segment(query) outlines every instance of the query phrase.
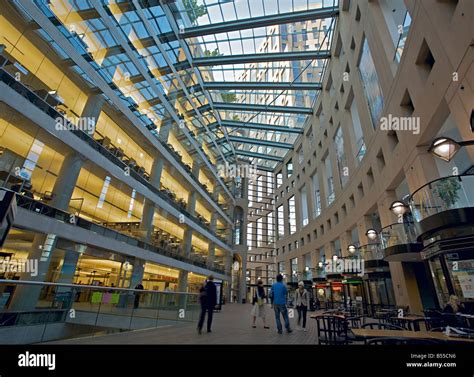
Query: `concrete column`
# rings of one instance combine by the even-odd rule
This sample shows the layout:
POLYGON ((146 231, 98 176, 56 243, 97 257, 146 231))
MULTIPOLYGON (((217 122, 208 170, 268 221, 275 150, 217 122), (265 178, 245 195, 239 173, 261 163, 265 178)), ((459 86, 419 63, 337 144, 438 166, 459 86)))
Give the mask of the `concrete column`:
POLYGON ((167 143, 168 141, 170 132, 172 127, 171 123, 166 123, 160 127, 158 134, 159 138, 162 142, 167 143))
POLYGON ((193 232, 192 228, 191 228, 186 225, 185 226, 183 241, 183 253, 185 257, 189 257, 191 253, 192 245, 192 238, 193 232))
POLYGON ((91 136, 94 134, 96 125, 103 107, 105 100, 104 96, 100 94, 94 94, 89 96, 86 103, 81 115, 82 118, 88 118, 88 122, 89 128, 88 132, 91 136))
MULTIPOLYGON (((189 192, 187 206, 187 210, 191 215, 195 215, 195 209, 197 198, 197 190, 193 190, 189 192)), ((200 163, 195 161, 193 164, 192 169, 192 173, 198 180, 199 178, 199 174, 201 166, 201 164, 200 163)))
MULTIPOLYGON (((28 259, 29 263, 37 264, 37 274, 32 275, 32 272, 24 272, 20 274, 20 280, 33 281, 40 281, 44 282, 48 281, 47 276, 51 260, 51 253, 55 248, 57 240, 57 236, 49 234, 47 235, 39 234, 34 237, 31 250, 28 255, 28 259)), ((35 286, 19 285, 15 290, 12 300, 9 306, 9 310, 34 310, 38 302, 42 288, 41 286, 35 286)))
MULTIPOLYGON (((155 209, 155 205, 151 200, 145 199, 140 227, 141 232, 142 231, 145 242, 150 242, 151 236, 153 229, 153 222, 155 209)), ((162 157, 156 156, 154 160, 151 168, 150 177, 150 183, 155 187, 159 189, 160 185, 160 181, 164 165, 164 161, 162 157)))
POLYGON ((209 242, 208 254, 207 259, 207 266, 210 268, 212 268, 215 260, 215 243, 213 242, 209 242))
POLYGON ((145 266, 145 261, 141 259, 137 258, 136 257, 133 266, 132 274, 130 280, 130 288, 135 288, 135 286, 139 283, 143 281, 144 270, 145 266))
POLYGON ((188 290, 187 282, 188 278, 188 271, 184 271, 182 269, 179 273, 178 282, 178 291, 181 292, 187 292, 188 290))
POLYGON ((73 283, 78 261, 81 254, 72 248, 65 251, 65 253, 59 279, 55 282, 60 283, 71 284, 73 283))
POLYGON ((54 186, 52 192, 51 206, 52 206, 65 211, 69 211, 69 203, 72 197, 76 183, 84 161, 78 153, 72 152, 65 156, 65 158, 62 165, 54 186))
POLYGON ((247 283, 246 278, 247 262, 247 258, 244 256, 242 256, 242 267, 240 279, 240 291, 239 289, 240 295, 239 302, 243 304, 243 299, 247 299, 247 283))

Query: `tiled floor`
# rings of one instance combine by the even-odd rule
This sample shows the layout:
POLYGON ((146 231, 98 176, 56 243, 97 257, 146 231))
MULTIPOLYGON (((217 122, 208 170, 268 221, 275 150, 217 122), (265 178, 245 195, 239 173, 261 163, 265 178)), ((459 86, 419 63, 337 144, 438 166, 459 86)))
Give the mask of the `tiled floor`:
POLYGON ((316 327, 316 321, 308 316, 317 312, 308 312, 307 332, 297 331, 297 313, 294 309, 294 318, 290 318, 290 325, 294 331, 290 335, 285 332, 281 335, 277 333, 273 309, 267 306, 267 323, 271 329, 264 329, 261 320, 257 320, 257 329, 251 328, 251 312, 252 306, 248 304, 226 304, 221 312, 214 314, 212 333, 208 333, 204 330, 201 336, 196 332, 196 323, 189 323, 152 329, 133 331, 93 337, 87 337, 51 342, 57 344, 313 344, 317 344, 316 327))

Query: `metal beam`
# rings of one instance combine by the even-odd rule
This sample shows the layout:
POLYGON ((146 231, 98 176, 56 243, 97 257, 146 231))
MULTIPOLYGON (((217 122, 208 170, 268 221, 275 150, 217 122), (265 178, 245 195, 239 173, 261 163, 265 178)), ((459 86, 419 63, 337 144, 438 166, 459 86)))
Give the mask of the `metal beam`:
MULTIPOLYGON (((230 135, 228 139, 234 142, 247 144, 264 146, 271 147, 286 149, 293 149, 293 144, 273 141, 269 140, 265 140, 235 136, 230 135)), ((218 142, 221 140, 225 140, 223 139, 219 139, 218 142)))
POLYGON ((336 16, 339 12, 338 7, 327 7, 323 8, 313 9, 308 10, 270 15, 237 20, 206 25, 186 28, 184 30, 180 35, 181 38, 191 38, 201 36, 255 28, 261 28, 263 27, 310 20, 322 19, 336 16))
POLYGON ((222 121, 222 125, 226 127, 230 127, 242 129, 264 130, 284 133, 303 134, 303 129, 297 128, 292 128, 284 126, 273 125, 260 123, 251 123, 232 121, 222 121))
POLYGON ((237 149, 236 148, 235 153, 238 155, 256 158, 269 160, 273 161, 282 162, 283 158, 281 157, 264 154, 255 152, 245 151, 237 149))
POLYGON ((288 52, 266 53, 247 54, 235 55, 227 55, 208 57, 194 58, 192 63, 196 66, 214 66, 223 65, 265 62, 284 61, 309 60, 314 60, 327 59, 331 57, 330 51, 323 50, 325 51, 296 51, 288 52))
POLYGON ((267 167, 263 166, 257 165, 257 170, 273 173, 274 172, 274 168, 267 167))
POLYGON ((321 90, 321 83, 297 82, 292 83, 290 82, 242 82, 238 81, 234 82, 230 81, 224 82, 211 81, 207 82, 204 82, 204 89, 211 90, 254 90, 258 89, 263 90, 321 90))
POLYGON ((247 111, 279 113, 305 114, 309 115, 313 113, 313 109, 308 107, 286 106, 266 105, 256 104, 236 103, 214 102, 214 108, 218 110, 224 110, 247 111))

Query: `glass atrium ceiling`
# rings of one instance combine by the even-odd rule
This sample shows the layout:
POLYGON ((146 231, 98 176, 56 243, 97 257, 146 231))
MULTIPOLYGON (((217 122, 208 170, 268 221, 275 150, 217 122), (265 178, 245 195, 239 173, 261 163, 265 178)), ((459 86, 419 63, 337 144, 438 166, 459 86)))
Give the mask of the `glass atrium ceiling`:
MULTIPOLYGON (((34 4, 57 30, 79 51, 83 59, 101 76, 139 120, 142 125, 150 130, 150 137, 157 137, 161 127, 170 123, 177 140, 181 140, 190 154, 198 154, 212 165, 241 158, 254 162, 264 170, 272 170, 292 147, 312 110, 330 54, 332 37, 338 10, 337 0, 70 0, 33 0, 34 4)), ((20 10, 40 25, 39 33, 53 45, 66 62, 94 87, 96 83, 87 74, 78 60, 69 57, 31 13, 31 1, 14 0, 20 10)))

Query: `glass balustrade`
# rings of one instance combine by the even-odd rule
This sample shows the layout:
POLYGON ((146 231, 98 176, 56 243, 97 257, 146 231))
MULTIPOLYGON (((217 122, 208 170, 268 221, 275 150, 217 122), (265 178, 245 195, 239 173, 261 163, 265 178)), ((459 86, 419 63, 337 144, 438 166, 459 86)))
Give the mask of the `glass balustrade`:
MULTIPOLYGON (((138 239, 116 230, 97 224, 76 216, 76 220, 75 225, 101 235, 121 241, 133 246, 139 247, 151 251, 204 268, 209 268, 206 262, 197 257, 186 257, 180 254, 178 249, 170 247, 161 247, 155 244, 147 243, 138 239)), ((55 208, 33 199, 21 195, 17 195, 17 203, 18 207, 46 216, 50 217, 69 224, 72 217, 72 215, 64 211, 55 208)), ((225 272, 220 266, 214 265, 209 269, 221 273, 225 272)))
POLYGON ((409 199, 409 203, 413 217, 417 223, 430 216, 438 214, 448 210, 474 207, 474 175, 460 175, 458 176, 450 176, 438 179, 423 186, 413 193, 409 199))
POLYGON ((379 243, 370 243, 372 244, 363 245, 359 247, 360 257, 365 260, 363 261, 376 260, 382 260, 384 256, 383 252, 379 243))
MULTIPOLYGON (((128 330, 150 328, 182 322, 197 321, 200 312, 199 295, 195 293, 156 291, 83 285, 14 280, 0 280, 0 327, 37 325, 42 324, 51 325, 63 322, 73 325, 85 325, 101 328, 114 328, 122 330, 128 330)), ((49 333, 46 327, 43 332, 43 337, 49 333)))
POLYGON ((384 250, 389 247, 400 245, 405 245, 410 244, 417 243, 417 237, 415 231, 414 224, 411 222, 406 222, 402 223, 395 223, 383 228, 379 234, 381 242, 381 246, 384 250))

